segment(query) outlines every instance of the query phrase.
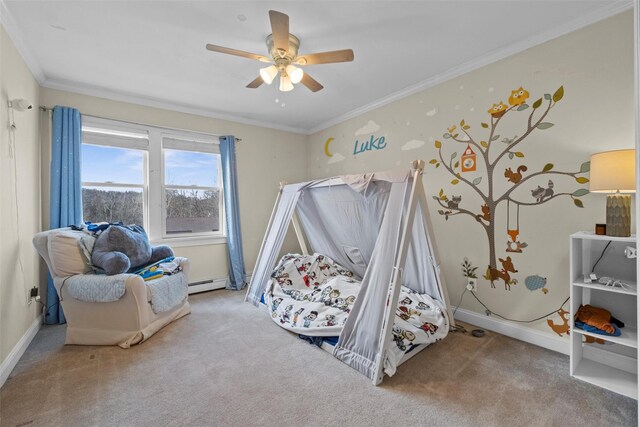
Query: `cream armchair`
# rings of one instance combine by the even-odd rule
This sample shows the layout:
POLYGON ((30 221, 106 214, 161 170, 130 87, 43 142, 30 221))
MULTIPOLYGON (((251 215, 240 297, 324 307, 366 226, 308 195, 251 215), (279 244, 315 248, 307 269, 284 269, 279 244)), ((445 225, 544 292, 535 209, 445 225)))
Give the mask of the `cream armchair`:
MULTIPOLYGON (((88 274, 90 270, 83 259, 78 242, 84 233, 66 228, 62 228, 39 233, 33 238, 33 243, 39 254, 45 261, 53 278, 67 321, 66 344, 91 345, 117 345, 124 348, 143 342, 164 326, 190 313, 188 300, 168 311, 157 314, 152 310, 150 289, 140 276, 131 274, 126 278, 124 295, 115 302, 86 302, 73 298, 63 284, 65 279, 72 276, 88 274)), ((187 276, 189 271, 189 261, 185 258, 177 258, 182 268, 182 272, 178 273, 187 276)))

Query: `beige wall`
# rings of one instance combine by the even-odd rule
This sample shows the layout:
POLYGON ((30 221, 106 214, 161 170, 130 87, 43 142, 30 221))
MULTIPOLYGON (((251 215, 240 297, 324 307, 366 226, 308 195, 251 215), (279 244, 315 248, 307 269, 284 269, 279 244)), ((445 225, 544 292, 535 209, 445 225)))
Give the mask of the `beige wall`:
MULTIPOLYGON (((459 159, 466 145, 442 138, 446 128, 464 119, 477 140, 487 139, 487 130, 480 126, 480 122, 489 122, 488 108, 500 101, 507 103, 511 90, 524 86, 531 94, 528 104, 564 85, 565 95, 544 120, 556 124, 551 129, 534 131, 518 148, 526 157, 502 160, 494 174, 494 187, 499 195, 512 186, 503 175, 506 168, 527 165, 529 173, 542 170, 545 164, 554 162, 554 169, 575 172, 594 152, 634 147, 633 98, 633 30, 632 13, 627 12, 531 49, 385 106, 312 135, 309 139, 308 160, 310 178, 407 166, 410 160, 419 158, 428 161, 436 157, 435 139, 443 141, 443 151, 446 161, 454 151, 459 159), (355 141, 369 138, 371 133, 355 134, 370 121, 374 121, 375 135, 386 137, 387 148, 353 155, 355 141), (335 138, 329 147, 334 156, 331 160, 324 153, 325 140, 335 138)), ((586 208, 578 209, 569 197, 559 197, 539 206, 522 206, 520 218, 520 239, 530 245, 520 254, 506 253, 506 203, 499 205, 496 215, 495 243, 498 257, 511 256, 519 272, 515 276, 519 282, 509 292, 500 281, 493 290, 487 280, 480 278, 478 296, 495 312, 516 319, 531 319, 557 309, 568 295, 568 235, 580 230, 593 230, 595 222, 604 222, 605 195, 590 194, 581 198, 586 208), (528 290, 523 281, 530 275, 546 276, 548 293, 528 290)), ((476 220, 466 215, 452 216, 447 220, 436 212, 440 209, 433 198, 443 188, 447 195, 462 195, 461 207, 480 213, 481 200, 467 185, 451 185, 453 177, 441 167, 427 166, 424 179, 437 240, 452 303, 457 305, 467 281, 460 272, 462 260, 467 256, 483 275, 488 265, 488 239, 476 220)), ((566 176, 550 175, 533 179, 513 193, 520 201, 533 202, 530 191, 538 185, 546 187, 549 179, 554 180, 554 192, 570 192, 587 187, 566 176)), ((503 138, 523 134, 530 110, 509 113, 499 125, 500 138, 492 144, 492 158, 504 147, 503 138)), ((462 308, 484 314, 484 308, 468 293, 462 301, 462 308)), ((484 175, 480 166, 476 173, 464 172, 463 177, 473 179, 484 175)), ((552 334, 544 320, 532 326, 552 334)), ((487 192, 487 176, 478 187, 487 192)), ((558 316, 550 316, 553 321, 560 323, 558 316)))
MULTIPOLYGON (((511 90, 524 85, 534 99, 563 85, 566 96, 548 116, 554 128, 534 132, 519 148, 526 156, 502 163, 496 171, 496 188, 503 191, 509 187, 502 175, 504 168, 526 164, 531 173, 551 161, 558 170, 574 171, 596 151, 633 147, 632 17, 628 12, 393 103, 310 136, 299 135, 242 124, 39 87, 3 29, 0 33, 2 49, 0 123, 8 123, 6 99, 25 97, 49 107, 58 104, 77 108, 84 114, 118 120, 218 134, 232 134, 244 140, 238 145, 239 187, 246 267, 252 271, 280 180, 292 182, 332 175, 404 167, 414 158, 432 159, 437 155, 433 141, 441 138, 446 128, 464 118, 480 136, 479 122, 488 120, 487 109, 493 102, 506 101, 511 90), (375 136, 385 136, 388 145, 384 150, 353 155, 354 142, 369 136, 354 134, 371 120, 379 127, 375 136), (335 138, 329 149, 345 157, 334 155, 332 164, 323 152, 326 139, 335 138), (413 149, 401 149, 412 140, 413 149)), ((27 289, 38 281, 38 260, 30 240, 48 217, 48 141, 45 137, 40 161, 37 111, 16 114, 16 160, 8 159, 8 127, 0 125, 0 242, 0 361, 4 359, 37 316, 36 304, 26 305, 27 289), (17 195, 18 215, 15 208, 14 163, 18 169, 17 195), (16 264, 19 253, 24 267, 24 277, 16 264)), ((482 278, 478 295, 496 312, 523 320, 556 309, 567 295, 568 235, 576 231, 593 229, 593 224, 604 220, 604 196, 588 195, 582 198, 586 208, 578 209, 565 197, 537 206, 521 209, 521 239, 529 244, 523 254, 512 255, 517 264, 519 283, 508 292, 499 283, 495 290, 482 278), (549 293, 529 291, 524 285, 524 277, 535 274, 547 277, 549 293)), ((466 282, 459 272, 462 259, 467 256, 482 271, 486 267, 487 239, 470 218, 453 217, 445 221, 429 196, 434 226, 452 302, 457 303, 466 282)), ((227 259, 225 244, 176 248, 176 252, 193 260, 192 281, 226 277, 227 259)), ((440 190, 463 197, 462 205, 478 212, 480 203, 464 185, 451 186, 451 177, 442 169, 427 168, 424 181, 430 197, 440 190)), ((504 247, 506 222, 504 204, 496 215, 498 256, 505 256, 504 247)), ((572 191, 581 187, 571 180, 553 176, 556 191, 572 191)), ((523 121, 503 122, 502 137, 520 134, 523 121)), ((467 295, 461 307, 481 314, 485 309, 467 295)), ((547 177, 523 188, 519 196, 525 201, 533 185, 546 185, 547 177)), ((461 149, 445 142, 445 155, 461 149)), ((290 234, 284 250, 297 248, 290 234)), ((544 321, 531 326, 550 332, 544 321)))
POLYGON ((7 105, 8 100, 19 98, 29 99, 36 107, 39 96, 39 86, 4 30, 0 25, 0 207, 0 363, 2 363, 36 318, 38 311, 38 304, 27 305, 28 289, 38 283, 38 258, 31 244, 31 238, 40 228, 39 151, 39 118, 37 108, 23 112, 15 112, 15 120, 16 128, 13 134, 8 130, 9 116, 7 105), (9 142, 15 136, 15 155, 13 159, 9 157, 9 142))
MULTIPOLYGON (((27 292, 31 286, 39 284, 42 290, 46 288, 44 270, 31 243, 33 235, 48 226, 50 142, 48 137, 39 138, 40 117, 46 118, 46 114, 39 112, 37 106, 63 105, 79 109, 82 114, 159 126, 224 135, 229 134, 242 138, 237 148, 239 192, 246 270, 252 272, 280 181, 296 182, 306 179, 306 136, 232 122, 44 88, 40 88, 4 30, 1 30, 2 90, 0 104, 1 141, 0 154, 1 167, 0 172, 0 276, 0 364, 5 359, 35 319, 40 310, 37 304, 27 305, 27 292), (17 97, 28 98, 35 104, 34 110, 16 114, 16 152, 15 161, 8 156, 9 142, 7 100, 17 97), (18 171, 18 216, 15 209, 14 163, 18 171), (24 277, 17 263, 19 253, 22 260, 24 277)), ((224 278, 228 275, 226 244, 175 247, 177 255, 189 257, 192 262, 191 281, 224 278)), ((295 238, 289 233, 283 251, 296 249, 295 238)))
MULTIPOLYGON (((297 134, 269 129, 189 114, 181 113, 84 95, 42 88, 40 100, 41 105, 49 107, 59 105, 77 108, 82 114, 117 120, 224 135, 234 135, 243 140, 237 144, 237 157, 240 205, 246 271, 252 272, 273 205, 280 180, 295 182, 306 179, 306 155, 305 136, 297 134)), ((190 258, 192 265, 190 282, 227 277, 227 263, 226 244, 174 248, 178 255, 190 258)), ((48 160, 43 160, 44 177, 48 177, 48 160)), ((285 247, 293 249, 294 241, 290 235, 285 247)), ((47 216, 48 200, 43 200, 43 210, 47 216)))

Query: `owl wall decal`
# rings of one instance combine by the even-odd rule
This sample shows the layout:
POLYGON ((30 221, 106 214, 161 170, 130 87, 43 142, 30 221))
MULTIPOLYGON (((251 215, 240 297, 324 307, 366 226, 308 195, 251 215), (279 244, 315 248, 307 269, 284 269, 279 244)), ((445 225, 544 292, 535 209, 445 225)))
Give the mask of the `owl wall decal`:
POLYGON ((508 106, 501 101, 501 102, 497 104, 493 104, 491 108, 487 110, 489 114, 491 114, 492 117, 497 118, 502 117, 506 112, 508 108, 508 106))
POLYGON ((512 91, 508 101, 511 106, 517 106, 522 104, 525 103, 529 96, 529 91, 525 90, 522 86, 517 89, 512 91))

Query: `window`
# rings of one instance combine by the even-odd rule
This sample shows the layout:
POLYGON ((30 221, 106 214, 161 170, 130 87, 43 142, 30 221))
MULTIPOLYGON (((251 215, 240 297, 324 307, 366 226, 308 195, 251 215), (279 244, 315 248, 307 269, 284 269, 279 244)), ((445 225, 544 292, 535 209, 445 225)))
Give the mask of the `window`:
POLYGON ((197 235, 205 233, 220 233, 221 227, 222 196, 221 191, 220 160, 218 145, 205 141, 179 139, 174 136, 165 135, 162 139, 163 143, 163 158, 164 232, 165 237, 184 235, 197 235))
POLYGON ((145 203, 147 196, 147 159, 148 137, 147 133, 127 133, 109 129, 100 129, 87 126, 83 127, 82 166, 81 174, 82 181, 83 216, 85 221, 98 222, 104 221, 111 222, 121 221, 126 224, 138 224, 146 226, 145 203))
POLYGON ((104 221, 143 225, 154 243, 171 239, 171 245, 183 241, 187 244, 224 241, 224 217, 220 158, 218 140, 212 136, 198 133, 171 130, 94 118, 84 116, 83 120, 82 175, 83 213, 85 221, 98 222, 104 221))

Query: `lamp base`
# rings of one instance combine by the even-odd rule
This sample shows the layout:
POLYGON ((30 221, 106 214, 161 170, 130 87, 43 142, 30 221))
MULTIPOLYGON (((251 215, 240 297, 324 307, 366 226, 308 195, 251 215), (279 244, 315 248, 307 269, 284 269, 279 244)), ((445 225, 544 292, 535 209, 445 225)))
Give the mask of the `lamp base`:
POLYGON ((608 236, 619 237, 629 237, 631 234, 631 212, 630 208, 631 204, 631 196, 627 194, 616 193, 607 195, 606 216, 606 233, 608 236))

